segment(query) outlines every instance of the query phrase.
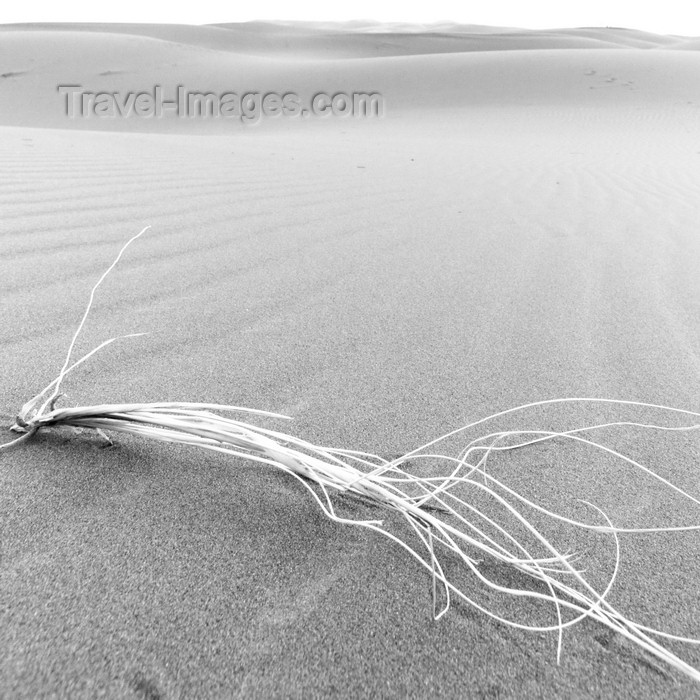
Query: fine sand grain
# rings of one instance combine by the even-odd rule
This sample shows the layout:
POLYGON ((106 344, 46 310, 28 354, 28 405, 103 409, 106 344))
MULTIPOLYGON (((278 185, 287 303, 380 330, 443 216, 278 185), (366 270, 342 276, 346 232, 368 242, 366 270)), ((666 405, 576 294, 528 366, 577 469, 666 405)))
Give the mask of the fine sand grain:
MULTIPOLYGON (((700 40, 603 29, 527 32, 444 26, 434 30, 354 24, 344 27, 254 24, 213 27, 50 25, 0 27, 0 415, 5 427, 23 403, 56 376, 91 287, 127 238, 151 224, 100 290, 77 352, 115 335, 146 331, 150 335, 113 344, 65 381, 66 404, 184 400, 232 403, 292 415, 283 429, 320 444, 395 456, 476 418, 532 401, 563 396, 619 397, 700 411, 700 238, 697 233, 700 192, 700 40), (57 83, 117 91, 145 89, 158 82, 206 90, 379 91, 386 97, 386 115, 378 120, 266 120, 252 127, 213 120, 68 120, 61 114, 57 83)), ((458 603, 439 623, 432 622, 431 578, 388 540, 327 521, 297 482, 251 462, 122 437, 106 450, 96 435, 46 432, 0 460, 0 695, 13 698, 58 697, 700 697, 698 686, 590 621, 565 632, 561 665, 556 664, 556 637, 511 630, 458 603)), ((639 520, 658 525, 699 524, 700 509, 647 492, 635 473, 550 447, 519 456, 508 478, 565 509, 579 496, 595 500, 617 524, 639 520)), ((698 638, 699 537, 689 534, 624 537, 621 579, 611 601, 647 625, 698 638)), ((610 442, 698 496, 698 435, 660 436, 633 431, 609 435, 610 442)), ((613 419, 611 410, 576 407, 501 422, 498 427, 557 428, 613 419)), ((668 644, 677 654, 700 668, 700 648, 668 644)))

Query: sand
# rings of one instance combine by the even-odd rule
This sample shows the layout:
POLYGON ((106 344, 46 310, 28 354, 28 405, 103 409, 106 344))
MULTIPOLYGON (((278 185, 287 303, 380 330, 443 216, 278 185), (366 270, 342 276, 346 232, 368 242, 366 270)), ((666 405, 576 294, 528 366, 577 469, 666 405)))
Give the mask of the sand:
MULTIPOLYGON (((344 26, 252 23, 217 27, 38 25, 0 27, 0 290, 0 415, 7 426, 20 405, 56 376, 91 287, 126 239, 151 224, 101 290, 79 346, 84 351, 113 335, 142 331, 150 335, 116 343, 66 381, 69 404, 180 399, 236 403, 293 415, 284 429, 321 444, 390 453, 405 452, 464 423, 522 403, 567 395, 634 399, 700 411, 700 239, 697 234, 700 163, 700 40, 608 28, 539 32, 451 26, 412 28, 357 23, 344 26), (211 119, 68 119, 61 113, 57 83, 111 91, 145 90, 157 82, 205 90, 380 91, 387 102, 383 119, 264 119, 256 126, 211 119)), ((297 482, 252 463, 122 437, 108 450, 93 435, 47 434, 0 458, 0 695, 16 698, 359 697, 700 697, 698 686, 589 621, 565 633, 561 665, 556 663, 556 636, 511 630, 458 603, 439 623, 432 622, 431 581, 401 549, 372 533, 328 522, 297 482)), ((627 537, 616 604, 651 626, 698 638, 698 537, 691 535, 627 537)), ((558 504, 593 493, 616 523, 697 524, 700 517, 686 502, 661 500, 637 474, 552 451, 522 457, 511 476, 523 488, 541 488, 558 504)), ((700 444, 694 435, 670 438, 636 431, 610 439, 697 495, 700 444)), ((537 413, 525 422, 540 427, 611 417, 610 410, 575 409, 537 413)), ((700 668, 700 648, 672 646, 683 658, 700 668)))

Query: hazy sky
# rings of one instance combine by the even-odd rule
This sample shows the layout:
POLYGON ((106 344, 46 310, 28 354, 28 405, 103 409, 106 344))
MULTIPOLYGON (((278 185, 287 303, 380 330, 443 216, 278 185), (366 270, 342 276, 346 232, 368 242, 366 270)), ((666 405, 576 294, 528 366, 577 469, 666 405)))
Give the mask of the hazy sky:
POLYGON ((588 26, 619 26, 656 32, 700 36, 700 16, 691 0, 669 0, 652 3, 612 0, 429 0, 424 3, 375 0, 257 0, 253 2, 201 0, 170 5, 160 2, 151 4, 143 0, 119 0, 115 2, 96 2, 92 0, 64 0, 51 4, 29 1, 23 2, 3 2, 0 11, 0 23, 31 22, 144 22, 197 24, 246 21, 257 19, 328 20, 370 19, 424 23, 445 20, 452 20, 464 23, 533 28, 588 26))

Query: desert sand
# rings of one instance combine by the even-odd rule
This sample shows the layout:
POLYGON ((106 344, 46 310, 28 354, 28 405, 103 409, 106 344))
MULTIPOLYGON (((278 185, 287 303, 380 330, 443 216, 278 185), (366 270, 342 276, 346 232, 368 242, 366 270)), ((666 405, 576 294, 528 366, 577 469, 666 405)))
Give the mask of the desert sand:
MULTIPOLYGON (((16 25, 0 27, 0 386, 1 442, 19 407, 57 375, 93 284, 127 238, 151 224, 101 289, 78 347, 84 352, 114 335, 147 331, 146 336, 115 343, 66 380, 66 404, 168 400, 217 401, 282 412, 295 419, 283 429, 318 443, 396 455, 470 421, 527 402, 566 396, 616 397, 700 411, 700 235, 700 39, 596 28, 534 31, 457 26, 413 27, 357 23, 342 26, 283 23, 196 27, 119 25, 16 25), (382 118, 265 118, 252 127, 233 120, 197 118, 66 118, 58 84, 123 93, 181 84, 202 91, 380 92, 387 107, 382 118)), ((48 432, 0 458, 0 694, 7 698, 406 697, 700 697, 700 686, 588 620, 564 633, 561 664, 556 661, 557 635, 515 631, 458 602, 440 622, 432 622, 431 580, 399 547, 371 532, 329 522, 295 480, 251 462, 121 436, 106 450, 95 435, 48 432)), ((577 497, 596 501, 615 523, 699 524, 700 510, 682 499, 662 499, 632 470, 616 470, 552 447, 519 456, 510 478, 566 509, 577 497)), ((700 545, 692 534, 627 536, 613 601, 646 625, 698 638, 700 545)), ((698 496, 698 433, 667 436, 631 430, 609 436, 611 443, 698 496)), ((582 406, 504 420, 499 426, 555 428, 633 414, 582 406)), ((669 644, 682 658, 700 669, 700 647, 669 644)))

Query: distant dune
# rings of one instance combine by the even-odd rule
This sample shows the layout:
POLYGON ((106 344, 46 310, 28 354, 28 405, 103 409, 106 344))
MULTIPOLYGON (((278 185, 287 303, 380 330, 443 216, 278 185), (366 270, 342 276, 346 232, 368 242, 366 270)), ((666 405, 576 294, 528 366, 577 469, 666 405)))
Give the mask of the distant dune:
MULTIPOLYGON (((632 30, 590 28, 535 31, 451 25, 412 27, 357 23, 337 26, 290 23, 252 23, 216 26, 144 25, 7 25, 0 28, 0 124, 119 130, 160 131, 183 130, 220 131, 217 121, 159 119, 67 120, 57 85, 79 85, 86 91, 127 93, 152 90, 156 84, 172 92, 178 84, 193 92, 296 92, 305 100, 318 93, 380 92, 384 97, 387 111, 396 119, 425 109, 443 114, 463 108, 516 105, 554 105, 585 108, 608 104, 644 107, 682 104, 700 82, 699 40, 657 35, 632 30)), ((274 128, 282 120, 266 120, 265 125, 274 128)))

